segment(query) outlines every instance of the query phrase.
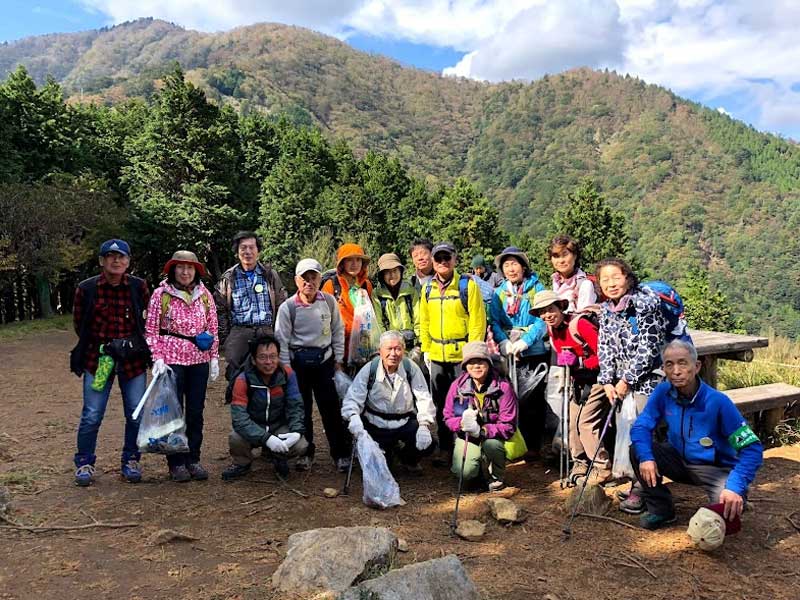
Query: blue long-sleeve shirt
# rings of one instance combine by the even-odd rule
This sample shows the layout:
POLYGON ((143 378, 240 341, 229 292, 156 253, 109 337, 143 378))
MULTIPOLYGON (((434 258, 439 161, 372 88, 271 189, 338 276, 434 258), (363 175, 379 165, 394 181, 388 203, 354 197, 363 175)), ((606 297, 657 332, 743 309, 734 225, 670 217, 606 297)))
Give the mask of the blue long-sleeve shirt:
POLYGON ((745 495, 763 461, 763 446, 749 427, 746 421, 728 396, 701 381, 695 398, 678 403, 678 391, 667 380, 658 385, 650 396, 643 412, 639 415, 631 429, 631 441, 641 462, 654 460, 652 445, 652 433, 662 418, 666 421, 668 428, 668 441, 684 458, 689 464, 713 464, 732 468, 724 487, 740 495, 745 495))
POLYGON ((544 285, 539 281, 537 274, 532 274, 523 281, 521 290, 516 290, 510 282, 506 280, 494 291, 490 306, 491 327, 494 339, 498 344, 504 340, 508 339, 510 330, 516 328, 523 330, 520 338, 526 342, 528 347, 523 356, 542 354, 546 352, 543 339, 547 331, 546 325, 539 317, 529 314, 534 294, 545 289, 544 285), (507 314, 513 304, 516 295, 520 295, 520 303, 517 311, 512 317, 507 314))

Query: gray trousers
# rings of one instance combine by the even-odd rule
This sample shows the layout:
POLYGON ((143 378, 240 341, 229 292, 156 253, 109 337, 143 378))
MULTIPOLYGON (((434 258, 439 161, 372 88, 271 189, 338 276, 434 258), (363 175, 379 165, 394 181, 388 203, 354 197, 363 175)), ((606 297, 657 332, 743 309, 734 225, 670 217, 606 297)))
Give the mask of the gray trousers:
POLYGON ((233 326, 225 340, 223 351, 226 363, 226 370, 225 375, 227 380, 230 380, 234 372, 239 369, 249 349, 249 339, 266 334, 272 335, 274 332, 271 326, 250 327, 248 326, 233 326))
POLYGON ((674 504, 671 492, 663 483, 663 475, 673 481, 691 485, 701 486, 708 495, 709 503, 717 503, 727 481, 731 468, 707 464, 688 464, 677 450, 667 442, 665 443, 653 443, 653 452, 659 475, 656 487, 650 487, 642 482, 639 470, 639 459, 635 451, 635 447, 631 444, 630 451, 631 460, 640 486, 638 493, 643 497, 648 513, 665 516, 674 514, 674 504))
MULTIPOLYGON (((232 430, 229 435, 229 449, 232 460, 234 464, 243 466, 252 464, 253 459, 253 449, 259 447, 259 445, 254 445, 239 435, 236 431, 232 430)), ((265 446, 260 446, 262 449, 262 457, 266 458, 281 459, 296 458, 305 455, 308 448, 308 443, 303 435, 300 439, 292 446, 287 454, 282 454, 274 453, 265 446)), ((287 433, 289 432, 286 426, 275 431, 274 433, 287 433)))

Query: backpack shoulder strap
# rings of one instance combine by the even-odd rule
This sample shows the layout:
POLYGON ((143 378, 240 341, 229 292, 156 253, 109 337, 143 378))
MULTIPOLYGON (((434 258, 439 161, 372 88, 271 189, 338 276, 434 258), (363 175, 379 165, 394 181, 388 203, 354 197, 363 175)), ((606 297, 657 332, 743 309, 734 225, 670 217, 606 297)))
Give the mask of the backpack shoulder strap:
POLYGON ((580 335, 578 327, 580 320, 586 318, 586 316, 580 313, 575 313, 568 323, 568 330, 572 338, 581 344, 584 354, 587 355, 590 353, 590 348, 587 342, 580 335))
POLYGON ((402 364, 405 371, 408 384, 411 392, 415 407, 417 402, 412 383, 413 378, 413 374, 411 360, 405 356, 402 361, 402 364))
POLYGON ((370 363, 370 368, 367 383, 365 402, 368 398, 369 394, 371 390, 374 385, 376 379, 378 366, 381 357, 375 357, 370 363))
POLYGON ((414 319, 413 314, 413 300, 411 294, 406 294, 404 297, 408 311, 408 313, 409 317, 412 322, 412 324, 414 319))
POLYGON ((390 330, 390 321, 388 317, 387 309, 388 299, 384 296, 379 297, 379 302, 381 309, 381 315, 385 330, 390 330))
POLYGON ((429 301, 432 288, 432 280, 433 279, 429 280, 425 286, 425 297, 426 301, 429 301))
POLYGON ((471 279, 470 275, 466 274, 461 274, 459 280, 459 295, 461 303, 466 313, 469 314, 468 298, 469 288, 469 282, 471 279))

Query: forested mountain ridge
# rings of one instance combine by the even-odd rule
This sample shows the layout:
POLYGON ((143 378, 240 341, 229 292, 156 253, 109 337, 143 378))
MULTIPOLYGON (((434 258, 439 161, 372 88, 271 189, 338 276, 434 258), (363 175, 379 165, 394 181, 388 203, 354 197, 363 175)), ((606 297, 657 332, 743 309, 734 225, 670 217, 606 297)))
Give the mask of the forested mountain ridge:
POLYGON ((708 268, 712 285, 725 291, 750 330, 767 325, 795 337, 800 336, 800 246, 796 235, 800 221, 800 151, 794 144, 756 131, 721 114, 682 99, 665 89, 611 73, 579 69, 526 84, 517 82, 492 85, 448 78, 402 66, 392 60, 362 53, 333 38, 294 27, 258 25, 215 34, 195 33, 161 21, 144 19, 105 30, 31 38, 0 46, 0 77, 23 63, 38 82, 52 73, 72 99, 116 104, 128 97, 150 97, 175 60, 183 66, 187 76, 213 99, 247 112, 257 109, 288 115, 294 122, 314 124, 334 138, 343 138, 359 151, 376 150, 394 154, 418 174, 449 182, 461 175, 473 180, 501 211, 502 223, 513 232, 542 236, 562 195, 584 177, 594 178, 610 202, 628 216, 637 259, 652 273, 678 282, 692 267, 708 268))

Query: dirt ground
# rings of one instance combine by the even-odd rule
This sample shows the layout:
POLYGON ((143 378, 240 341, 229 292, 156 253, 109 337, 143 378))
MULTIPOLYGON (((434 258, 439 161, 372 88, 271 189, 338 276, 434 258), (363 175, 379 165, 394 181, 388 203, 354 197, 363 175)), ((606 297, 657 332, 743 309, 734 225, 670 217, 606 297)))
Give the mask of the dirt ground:
MULTIPOLYGON (((169 483, 163 456, 144 456, 144 481, 138 485, 125 484, 118 476, 122 421, 119 391, 113 392, 98 442, 98 481, 88 489, 75 488, 72 480, 75 434, 81 406, 80 380, 67 371, 67 353, 74 336, 55 331, 0 344, 0 478, 12 493, 12 518, 27 525, 77 525, 101 522, 135 522, 135 527, 116 529, 97 528, 39 533, 0 529, 0 599, 144 598, 243 599, 290 597, 273 590, 269 578, 284 557, 288 535, 311 528, 356 525, 386 526, 408 542, 409 551, 398 556, 401 565, 456 553, 485 598, 508 600, 551 597, 566 599, 800 599, 800 533, 786 517, 800 508, 800 446, 770 449, 751 493, 751 507, 744 517, 744 530, 711 555, 694 549, 685 533, 686 523, 704 497, 686 486, 677 486, 679 524, 657 533, 631 529, 613 523, 578 518, 570 541, 563 541, 561 529, 567 516, 561 508, 567 492, 558 489, 557 470, 542 463, 510 465, 508 482, 522 489, 513 499, 528 511, 528 522, 508 528, 490 522, 483 542, 468 542, 450 537, 448 524, 454 505, 455 482, 446 472, 427 465, 423 478, 398 478, 407 506, 381 512, 363 506, 358 471, 349 497, 325 498, 323 487, 341 488, 343 480, 327 458, 323 439, 319 440, 318 461, 309 474, 293 473, 287 485, 276 481, 271 466, 258 459, 249 478, 230 483, 220 481, 220 473, 228 463, 226 441, 230 420, 222 402, 223 384, 211 385, 206 412, 204 462, 211 474, 209 482, 169 483), (164 527, 198 538, 192 541, 153 545, 147 539, 164 527), (621 554, 633 555, 652 571, 652 576, 621 554)), ((463 517, 488 520, 484 494, 467 494, 462 503, 463 517)), ((636 525, 636 519, 615 511, 612 516, 636 525)))

